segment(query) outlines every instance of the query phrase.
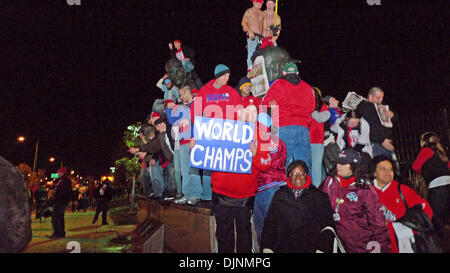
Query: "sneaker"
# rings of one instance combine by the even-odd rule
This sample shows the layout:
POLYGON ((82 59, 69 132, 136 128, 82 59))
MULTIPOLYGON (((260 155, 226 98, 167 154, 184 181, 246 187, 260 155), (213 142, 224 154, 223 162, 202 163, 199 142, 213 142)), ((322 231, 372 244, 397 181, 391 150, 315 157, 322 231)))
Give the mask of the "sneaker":
POLYGON ((171 196, 167 196, 169 197, 166 197, 162 200, 166 201, 170 201, 175 199, 175 197, 171 196))
POLYGON ((177 193, 175 197, 177 198, 175 199, 179 199, 183 197, 184 195, 180 193, 177 193))
POLYGON ((149 198, 153 198, 155 195, 153 192, 148 195, 149 198))
POLYGON ((179 204, 186 204, 188 200, 186 198, 182 197, 183 198, 176 199, 174 202, 174 203, 179 204))
POLYGON ((194 198, 189 200, 186 202, 190 205, 194 206, 201 200, 197 198, 194 198))

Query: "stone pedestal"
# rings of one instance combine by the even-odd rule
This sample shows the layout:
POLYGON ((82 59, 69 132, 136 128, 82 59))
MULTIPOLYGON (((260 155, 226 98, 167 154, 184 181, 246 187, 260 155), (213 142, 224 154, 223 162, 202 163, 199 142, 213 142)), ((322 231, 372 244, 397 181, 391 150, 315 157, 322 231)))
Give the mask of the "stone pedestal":
POLYGON ((26 247, 31 239, 31 214, 30 199, 27 190, 27 185, 23 176, 16 168, 16 167, 0 156, 0 253, 6 253, 19 252, 26 247))
POLYGON ((137 227, 134 233, 133 244, 133 251, 136 252, 193 253, 206 253, 217 252, 217 244, 215 238, 215 218, 211 214, 211 208, 185 205, 178 205, 172 202, 162 202, 154 200, 140 199, 139 209, 137 217, 137 227))

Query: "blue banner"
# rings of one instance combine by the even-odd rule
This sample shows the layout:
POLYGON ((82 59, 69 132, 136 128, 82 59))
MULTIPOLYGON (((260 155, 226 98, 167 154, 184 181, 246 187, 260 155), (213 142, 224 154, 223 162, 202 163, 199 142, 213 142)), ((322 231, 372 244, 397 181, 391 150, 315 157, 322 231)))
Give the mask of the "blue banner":
POLYGON ((250 150, 250 144, 254 138, 255 124, 246 122, 222 119, 207 118, 196 116, 194 123, 194 137, 196 141, 196 146, 190 151, 190 167, 215 171, 251 174, 252 160, 252 154, 250 150))

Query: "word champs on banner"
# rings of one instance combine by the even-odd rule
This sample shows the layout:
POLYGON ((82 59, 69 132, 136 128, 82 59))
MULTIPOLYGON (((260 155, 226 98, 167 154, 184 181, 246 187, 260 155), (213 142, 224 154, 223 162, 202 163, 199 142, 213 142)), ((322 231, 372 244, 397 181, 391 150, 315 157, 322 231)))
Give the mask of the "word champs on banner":
POLYGON ((246 122, 223 119, 208 118, 196 116, 194 123, 194 136, 196 144, 192 149, 190 153, 190 167, 215 171, 251 174, 252 160, 252 154, 250 150, 250 143, 254 140, 255 124, 246 122))

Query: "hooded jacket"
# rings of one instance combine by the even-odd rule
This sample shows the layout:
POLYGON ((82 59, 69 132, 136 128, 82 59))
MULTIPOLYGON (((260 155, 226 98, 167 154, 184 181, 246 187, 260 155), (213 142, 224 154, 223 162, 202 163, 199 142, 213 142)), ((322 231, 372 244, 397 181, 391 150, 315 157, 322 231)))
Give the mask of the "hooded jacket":
POLYGON ((312 119, 311 114, 314 110, 315 106, 315 99, 312 87, 309 84, 302 80, 297 84, 293 84, 285 79, 279 79, 273 83, 268 92, 263 99, 261 104, 268 106, 271 100, 275 100, 277 105, 279 106, 279 113, 272 113, 272 120, 275 126, 282 127, 294 125, 308 127, 310 126, 312 119), (275 124, 278 120, 279 124, 275 124))
POLYGON ((390 243, 390 239, 388 230, 377 193, 372 185, 367 185, 367 189, 356 186, 356 183, 352 183, 346 187, 341 186, 341 178, 328 176, 319 188, 328 195, 333 210, 338 237, 340 238, 347 252, 352 253, 367 253, 372 251, 371 245, 379 245, 382 253, 387 253, 391 251, 390 243), (339 217, 336 219, 336 211, 339 217))
POLYGON ((331 128, 334 133, 337 133, 336 142, 341 150, 341 151, 346 148, 352 148, 356 150, 368 153, 372 158, 373 150, 370 138, 370 133, 371 129, 368 122, 363 118, 360 119, 360 123, 358 127, 353 128, 349 128, 344 124, 341 123, 345 121, 346 113, 341 118, 337 120, 331 128), (347 142, 350 141, 350 144, 347 142))
MULTIPOLYGON (((219 118, 226 119, 226 112, 227 106, 233 106, 240 105, 242 102, 241 98, 237 91, 233 88, 227 85, 223 86, 219 89, 216 89, 213 85, 216 80, 212 80, 201 88, 198 93, 190 110, 194 112, 194 116, 204 116, 208 118, 219 118), (205 108, 210 105, 214 106, 218 106, 222 112, 220 116, 213 111, 212 113, 204 113, 205 108)), ((237 120, 237 114, 235 113, 233 118, 229 119, 237 120)), ((214 110, 212 106, 209 110, 214 110)))

